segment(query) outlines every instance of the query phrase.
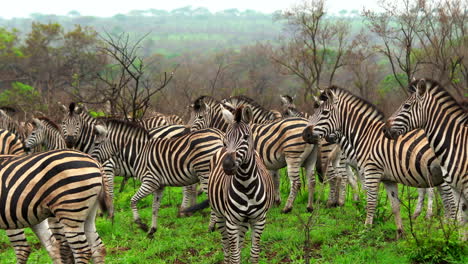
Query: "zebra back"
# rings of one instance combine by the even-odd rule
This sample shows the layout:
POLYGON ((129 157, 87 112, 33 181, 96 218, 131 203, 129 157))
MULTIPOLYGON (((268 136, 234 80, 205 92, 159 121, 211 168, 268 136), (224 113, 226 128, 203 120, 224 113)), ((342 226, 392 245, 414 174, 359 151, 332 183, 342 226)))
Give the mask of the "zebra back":
POLYGON ((253 99, 243 95, 238 96, 234 96, 227 99, 222 100, 222 104, 223 103, 235 109, 241 106, 248 106, 252 109, 253 115, 252 123, 266 123, 272 120, 282 119, 281 113, 275 110, 267 110, 261 105, 253 99))

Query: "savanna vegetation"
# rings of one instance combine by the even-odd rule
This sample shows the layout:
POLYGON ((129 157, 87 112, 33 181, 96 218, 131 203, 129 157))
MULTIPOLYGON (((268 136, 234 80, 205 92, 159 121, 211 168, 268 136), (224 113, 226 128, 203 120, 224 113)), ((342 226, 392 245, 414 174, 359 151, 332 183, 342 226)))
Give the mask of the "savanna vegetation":
MULTIPOLYGON (((138 119, 154 110, 166 113, 174 113, 188 119, 188 105, 201 94, 221 99, 232 95, 245 94, 254 98, 267 108, 280 108, 279 94, 292 94, 300 110, 311 112, 314 98, 322 88, 335 84, 350 90, 375 104, 386 113, 393 112, 406 93, 406 85, 414 78, 429 77, 441 82, 460 103, 468 101, 468 3, 463 0, 417 0, 381 1, 382 11, 344 11, 338 16, 327 13, 325 0, 306 0, 296 6, 268 15, 251 10, 241 11, 234 9, 211 14, 207 9, 182 8, 170 11, 158 10, 138 10, 106 18, 82 16, 74 10, 66 16, 33 14, 28 18, 0 19, 0 106, 11 106, 18 110, 14 118, 25 121, 36 115, 45 115, 56 121, 62 120, 58 105, 73 101, 85 103, 93 114, 138 119)), ((279 208, 272 209, 268 216, 268 223, 262 239, 261 262, 266 263, 402 263, 468 263, 467 245, 458 240, 456 226, 444 220, 439 201, 437 216, 429 220, 408 218, 414 209, 415 189, 400 188, 406 238, 397 241, 389 203, 382 191, 374 228, 364 228, 365 198, 362 191, 360 203, 349 200, 343 208, 324 208, 328 187, 323 186, 316 195, 320 198, 315 211, 311 215, 305 211, 307 192, 303 190, 296 201, 294 212, 282 215, 279 208)), ((131 183, 116 199, 117 214, 113 223, 106 219, 98 219, 98 229, 107 247, 109 263, 219 263, 223 258, 219 232, 207 232, 208 212, 197 213, 190 218, 176 218, 177 207, 181 200, 180 189, 167 188, 163 199, 159 227, 154 239, 150 240, 132 223, 129 200, 136 190, 131 183)), ((0 249, 0 263, 14 263, 14 254, 2 230, 0 249)), ((32 263, 46 263, 49 257, 32 234, 30 239, 37 249, 30 258, 32 263)), ((143 217, 149 220, 151 198, 141 203, 143 217)), ((289 188, 285 179, 281 187, 284 201, 289 188)), ((243 259, 247 259, 248 249, 243 249, 243 259)))

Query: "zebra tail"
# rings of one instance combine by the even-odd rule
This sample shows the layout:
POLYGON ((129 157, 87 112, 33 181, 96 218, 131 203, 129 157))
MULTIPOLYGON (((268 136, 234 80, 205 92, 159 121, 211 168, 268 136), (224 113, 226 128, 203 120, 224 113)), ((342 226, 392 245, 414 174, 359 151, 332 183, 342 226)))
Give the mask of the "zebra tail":
POLYGON ((323 173, 322 163, 321 150, 320 144, 319 147, 317 151, 316 168, 317 175, 320 182, 323 183, 324 179, 323 175, 324 171, 323 173))
POLYGON ((182 213, 190 213, 198 211, 209 207, 209 200, 207 199, 198 204, 196 204, 183 210, 182 209, 182 213))
POLYGON ((110 189, 108 175, 105 174, 101 167, 102 183, 102 187, 98 197, 99 205, 101 209, 102 212, 106 212, 108 214, 108 218, 112 219, 113 221, 114 215, 114 209, 113 200, 110 189))

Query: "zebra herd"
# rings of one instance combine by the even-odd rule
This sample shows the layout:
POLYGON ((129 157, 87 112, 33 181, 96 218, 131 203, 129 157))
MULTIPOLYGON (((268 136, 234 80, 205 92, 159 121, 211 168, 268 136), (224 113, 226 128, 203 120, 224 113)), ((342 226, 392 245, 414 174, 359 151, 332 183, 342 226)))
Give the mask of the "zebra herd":
POLYGON ((380 181, 385 185, 395 218, 398 238, 403 234, 397 183, 421 189, 415 216, 420 213, 426 188, 439 187, 447 218, 457 218, 465 229, 468 191, 468 114, 436 81, 420 79, 408 85, 411 95, 387 122, 375 106, 345 90, 334 86, 327 89, 317 98, 313 115, 298 111, 290 96, 281 96, 282 112, 267 109, 248 97, 236 96, 220 101, 208 96, 201 96, 190 105, 191 115, 187 126, 178 116, 155 113, 150 118, 135 122, 112 118, 94 118, 89 115, 86 106, 72 103, 67 107, 62 104, 63 118, 60 126, 46 117, 33 118, 29 126, 20 126, 5 110, 0 110, 0 123, 5 130, 0 130, 0 166, 1 192, 0 227, 6 230, 17 257, 17 263, 25 263, 31 251, 21 228, 31 227, 55 263, 104 263, 105 250, 94 224, 97 208, 113 214, 114 175, 124 176, 123 185, 130 176, 140 181, 141 185, 130 201, 134 221, 151 239, 157 229, 158 214, 164 188, 170 186, 183 187, 183 200, 178 214, 184 215, 209 205, 211 209, 210 229, 218 228, 221 232, 225 263, 240 263, 240 253, 249 225, 252 230, 251 262, 258 263, 261 235, 265 227, 267 211, 275 204, 281 204, 279 169, 286 167, 291 189, 282 213, 290 212, 301 187, 300 170, 304 167, 308 192, 307 211, 314 211, 315 173, 331 184, 328 206, 340 206, 344 204, 347 182, 354 190, 354 200, 358 199, 357 180, 351 168, 355 169, 367 193, 367 210, 366 225, 372 225, 376 207, 380 181), (140 216, 137 207, 138 201, 153 193, 152 221, 149 227, 140 216), (209 198, 204 203, 196 205, 197 182, 209 198))

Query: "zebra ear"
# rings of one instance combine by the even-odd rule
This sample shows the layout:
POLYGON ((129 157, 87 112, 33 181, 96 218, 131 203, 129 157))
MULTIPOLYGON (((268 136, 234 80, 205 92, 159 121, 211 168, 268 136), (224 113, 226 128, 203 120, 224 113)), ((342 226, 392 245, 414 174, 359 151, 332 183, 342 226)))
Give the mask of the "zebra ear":
POLYGON ((291 98, 287 95, 280 95, 281 103, 284 105, 286 105, 292 102, 289 100, 291 98))
POLYGON ((329 92, 329 96, 330 100, 332 100, 333 103, 336 103, 336 97, 337 99, 336 94, 334 91, 335 90, 329 89, 328 92, 329 92))
POLYGON ((97 125, 93 128, 95 128, 95 134, 97 134, 99 136, 103 136, 103 137, 107 136, 108 131, 107 130, 105 126, 101 125, 97 125))
POLYGON ((247 106, 242 109, 242 121, 248 124, 252 121, 253 117, 253 115, 252 111, 250 107, 247 106))
POLYGON ((417 94, 418 96, 422 97, 425 93, 427 89, 427 85, 425 80, 424 79, 420 79, 422 80, 419 80, 416 86, 417 94))
POLYGON ((232 106, 232 104, 226 103, 221 103, 222 110, 223 109, 227 110, 234 114, 235 110, 236 110, 235 107, 232 106))
POLYGON ((234 122, 234 115, 231 113, 232 112, 224 108, 222 104, 221 105, 220 104, 221 108, 221 109, 224 120, 229 124, 235 123, 234 122))
POLYGON ((36 118, 34 118, 32 120, 32 124, 36 127, 38 128, 43 126, 42 125, 42 124, 40 120, 36 118))

